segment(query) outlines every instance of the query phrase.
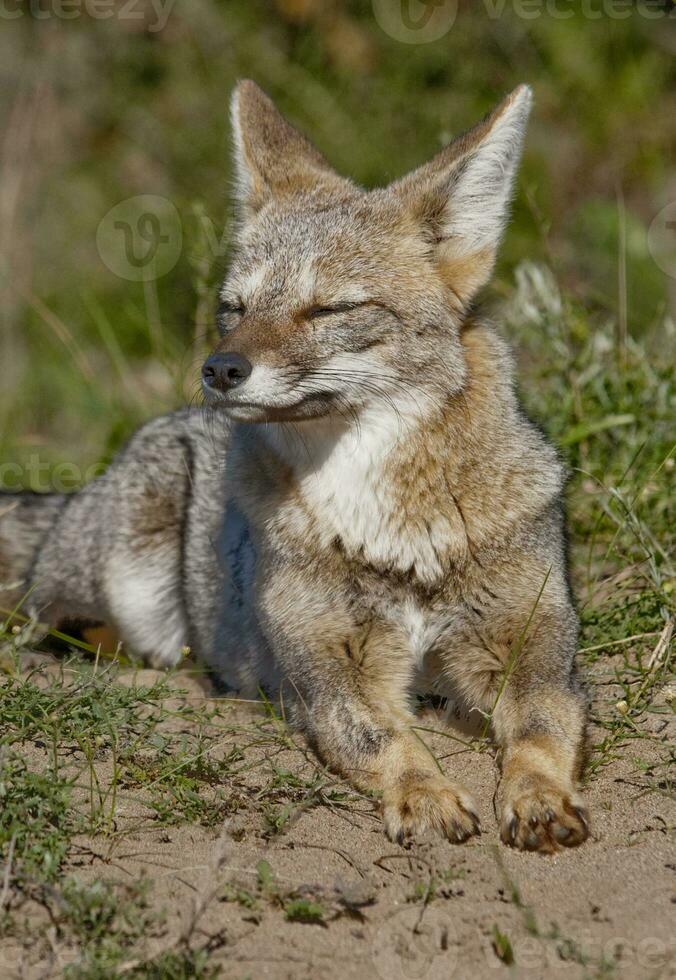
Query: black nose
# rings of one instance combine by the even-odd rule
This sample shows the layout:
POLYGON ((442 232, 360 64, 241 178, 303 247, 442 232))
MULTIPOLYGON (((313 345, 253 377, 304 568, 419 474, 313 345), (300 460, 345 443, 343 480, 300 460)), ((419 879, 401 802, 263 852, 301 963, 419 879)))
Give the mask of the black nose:
POLYGON ((252 365, 245 356, 232 352, 230 353, 217 353, 209 356, 202 368, 202 377, 205 384, 209 387, 223 391, 231 389, 243 383, 250 375, 252 371, 252 365))

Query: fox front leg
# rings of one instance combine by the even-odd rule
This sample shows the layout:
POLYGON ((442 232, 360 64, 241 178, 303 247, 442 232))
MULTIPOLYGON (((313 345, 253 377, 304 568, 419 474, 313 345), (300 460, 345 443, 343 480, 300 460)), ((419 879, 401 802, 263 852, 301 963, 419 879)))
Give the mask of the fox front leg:
POLYGON ((520 849, 551 852, 583 843, 589 835, 589 817, 578 787, 582 767, 586 722, 586 704, 577 686, 572 667, 572 649, 567 656, 561 650, 562 636, 566 634, 565 626, 554 617, 538 629, 532 643, 526 646, 507 682, 493 713, 494 732, 501 747, 502 778, 497 796, 500 831, 503 842, 520 849))
POLYGON ((284 701, 290 693, 294 720, 306 733, 323 762, 363 791, 381 793, 384 825, 388 838, 399 842, 434 829, 454 842, 461 842, 479 831, 479 819, 471 795, 440 772, 433 758, 411 729, 416 720, 409 706, 412 659, 404 637, 386 623, 357 623, 346 602, 342 604, 331 589, 323 601, 316 580, 313 584, 283 575, 267 590, 264 602, 267 634, 282 669, 284 701))

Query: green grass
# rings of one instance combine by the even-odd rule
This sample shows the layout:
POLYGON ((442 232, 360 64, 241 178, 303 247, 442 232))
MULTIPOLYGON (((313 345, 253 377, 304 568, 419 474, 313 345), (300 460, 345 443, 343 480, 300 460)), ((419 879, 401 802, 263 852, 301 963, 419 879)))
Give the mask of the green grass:
POLYGON ((127 885, 116 885, 101 879, 87 886, 71 878, 65 880, 59 893, 45 896, 44 901, 49 904, 52 919, 62 947, 68 949, 73 958, 63 968, 63 980, 110 980, 114 977, 127 976, 137 980, 211 980, 219 975, 219 971, 208 966, 208 955, 205 949, 192 949, 185 941, 153 957, 139 957, 134 953, 141 938, 161 935, 163 920, 151 910, 148 900, 150 888, 149 883, 143 880, 127 885))
POLYGON ((70 781, 56 777, 51 773, 31 772, 20 755, 4 750, 0 756, 0 851, 5 861, 10 862, 21 880, 26 876, 52 882, 58 876, 72 837, 77 830, 82 829, 82 819, 70 807, 72 785, 70 781))
POLYGON ((261 921, 265 908, 281 909, 287 922, 324 926, 343 915, 362 921, 362 910, 374 904, 376 896, 372 888, 367 885, 351 887, 342 882, 308 885, 300 887, 291 887, 279 881, 269 863, 264 859, 256 864, 255 873, 242 880, 231 880, 220 893, 219 900, 240 906, 247 921, 257 923, 261 921))

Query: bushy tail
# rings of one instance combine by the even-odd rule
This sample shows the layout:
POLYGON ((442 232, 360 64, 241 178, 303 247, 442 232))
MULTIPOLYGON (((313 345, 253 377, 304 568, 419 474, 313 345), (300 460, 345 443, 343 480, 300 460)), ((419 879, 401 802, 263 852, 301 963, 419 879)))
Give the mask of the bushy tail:
POLYGON ((16 493, 0 491, 0 610, 12 610, 30 590, 31 571, 39 548, 55 523, 66 498, 60 494, 46 494, 26 492, 16 493))

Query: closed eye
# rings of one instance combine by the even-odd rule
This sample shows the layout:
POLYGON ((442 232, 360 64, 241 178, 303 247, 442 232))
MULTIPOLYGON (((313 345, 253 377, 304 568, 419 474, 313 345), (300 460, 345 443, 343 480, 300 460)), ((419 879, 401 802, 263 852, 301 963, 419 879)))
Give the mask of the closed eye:
POLYGON ((309 319, 314 319, 349 312, 366 304, 366 300, 362 302, 349 302, 337 303, 330 306, 316 306, 309 309, 306 314, 309 319))
POLYGON ((216 311, 216 316, 219 317, 234 313, 237 314, 243 314, 245 310, 243 303, 234 301, 222 300, 219 304, 216 311))
POLYGON ((241 302, 222 300, 218 305, 216 312, 216 324, 219 335, 223 336, 235 327, 239 321, 239 318, 245 313, 245 307, 241 302))

